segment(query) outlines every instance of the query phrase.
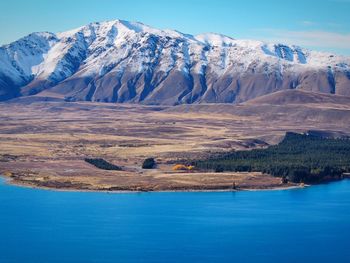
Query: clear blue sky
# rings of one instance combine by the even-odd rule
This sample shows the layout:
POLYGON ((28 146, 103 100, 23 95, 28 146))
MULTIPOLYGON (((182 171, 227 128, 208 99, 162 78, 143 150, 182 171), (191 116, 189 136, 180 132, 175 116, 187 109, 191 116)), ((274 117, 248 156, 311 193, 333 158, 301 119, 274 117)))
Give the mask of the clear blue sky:
POLYGON ((150 0, 45 0, 1 0, 0 13, 0 44, 6 44, 34 31, 46 31, 57 32, 75 28, 91 22, 118 19, 142 22, 151 26, 163 29, 167 28, 176 29, 185 33, 195 34, 207 32, 218 32, 236 38, 245 38, 292 43, 319 50, 324 50, 342 54, 350 55, 350 0, 284 0, 280 1, 264 0, 244 0, 240 1, 228 0, 174 0, 170 1, 150 0))

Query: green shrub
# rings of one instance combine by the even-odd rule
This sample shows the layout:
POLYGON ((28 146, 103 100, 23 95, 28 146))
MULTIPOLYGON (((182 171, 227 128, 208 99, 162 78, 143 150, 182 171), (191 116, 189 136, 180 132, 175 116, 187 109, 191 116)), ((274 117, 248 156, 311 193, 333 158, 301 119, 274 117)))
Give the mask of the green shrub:
POLYGON ((145 169, 151 169, 155 168, 156 164, 156 162, 154 158, 149 158, 145 159, 142 165, 142 168, 145 169))
POLYGON ((101 158, 84 158, 85 162, 89 163, 100 169, 107 170, 123 170, 119 166, 112 164, 101 158))

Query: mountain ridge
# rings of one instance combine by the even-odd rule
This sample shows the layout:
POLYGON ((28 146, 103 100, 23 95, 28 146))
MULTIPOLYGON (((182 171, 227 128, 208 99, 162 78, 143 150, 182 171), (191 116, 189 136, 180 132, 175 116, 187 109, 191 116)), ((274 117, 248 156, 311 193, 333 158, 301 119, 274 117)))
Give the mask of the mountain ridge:
POLYGON ((350 58, 329 53, 310 51, 294 45, 272 44, 254 40, 240 40, 219 34, 211 33, 196 35, 184 34, 175 30, 162 30, 153 28, 138 22, 130 22, 122 20, 115 20, 104 22, 95 22, 69 31, 58 33, 43 32, 33 33, 14 42, 0 47, 0 100, 7 100, 15 97, 46 93, 56 94, 68 101, 91 101, 169 105, 200 103, 239 103, 281 90, 294 89, 350 96, 350 58))

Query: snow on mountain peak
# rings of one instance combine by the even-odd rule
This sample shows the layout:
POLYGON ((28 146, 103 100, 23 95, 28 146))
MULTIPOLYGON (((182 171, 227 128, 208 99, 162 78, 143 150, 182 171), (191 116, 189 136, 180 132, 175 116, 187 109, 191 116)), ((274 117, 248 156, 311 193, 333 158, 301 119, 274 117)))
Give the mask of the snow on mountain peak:
POLYGON ((231 45, 234 43, 234 39, 230 37, 221 34, 213 33, 203 33, 205 34, 196 35, 195 38, 196 39, 201 42, 207 44, 215 46, 226 46, 231 45))
MULTIPOLYGON (((331 72, 329 81, 333 84, 332 75, 334 70, 348 72, 350 63, 350 58, 321 52, 310 51, 296 46, 290 45, 267 43, 261 41, 236 39, 219 34, 209 33, 194 36, 174 30, 164 29, 156 29, 139 22, 132 22, 121 20, 113 20, 102 22, 96 22, 68 31, 55 34, 47 32, 39 33, 33 33, 10 44, 0 47, 0 90, 1 88, 1 78, 5 79, 8 86, 15 86, 28 85, 29 91, 35 86, 35 91, 71 79, 82 79, 89 80, 97 77, 101 80, 94 80, 93 87, 100 85, 108 85, 101 81, 110 77, 119 79, 121 85, 126 81, 127 85, 136 85, 137 80, 127 80, 133 76, 140 76, 146 74, 145 78, 150 92, 162 83, 167 83, 168 75, 177 74, 185 78, 184 82, 193 80, 195 75, 210 76, 212 80, 224 78, 228 78, 224 85, 231 83, 232 76, 244 76, 250 74, 263 74, 267 76, 274 76, 282 82, 285 75, 289 74, 294 76, 312 70, 331 72)), ((205 94, 213 100, 218 96, 215 91, 210 91, 209 86, 201 80, 205 94)), ((292 87, 299 85, 299 80, 293 80, 292 87)), ((88 99, 95 99, 94 91, 92 97, 88 99)), ((181 100, 188 99, 180 95, 181 100)), ((170 86, 177 82, 170 82, 170 86)), ((189 99, 192 101, 200 97, 189 99)), ((185 85, 180 83, 176 85, 185 85)))

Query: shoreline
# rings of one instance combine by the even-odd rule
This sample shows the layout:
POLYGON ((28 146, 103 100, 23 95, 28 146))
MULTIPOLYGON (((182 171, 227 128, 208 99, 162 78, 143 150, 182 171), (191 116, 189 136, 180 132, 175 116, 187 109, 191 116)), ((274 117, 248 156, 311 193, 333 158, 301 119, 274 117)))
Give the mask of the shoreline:
POLYGON ((316 185, 326 184, 346 179, 350 179, 350 174, 345 174, 339 178, 324 178, 324 180, 308 184, 300 183, 291 183, 291 182, 284 184, 273 181, 269 181, 270 177, 259 178, 259 184, 245 181, 233 188, 231 184, 226 183, 223 181, 219 181, 209 184, 176 184, 172 183, 159 185, 153 183, 145 184, 112 184, 108 185, 104 184, 89 184, 89 182, 83 181, 72 181, 68 180, 64 181, 56 181, 55 179, 51 179, 44 181, 34 179, 36 178, 25 179, 17 174, 8 175, 4 174, 0 174, 0 178, 3 178, 5 184, 21 187, 43 190, 67 192, 90 192, 113 193, 135 193, 158 192, 227 192, 250 191, 276 191, 298 189, 305 188, 316 185))
POLYGON ((301 189, 312 186, 307 184, 303 185, 296 185, 298 184, 283 186, 273 186, 273 185, 265 187, 238 188, 236 189, 221 188, 203 189, 188 188, 184 187, 181 189, 176 189, 142 190, 125 189, 125 190, 91 189, 76 188, 62 187, 63 188, 55 187, 50 187, 37 185, 33 183, 28 183, 21 181, 2 175, 0 175, 0 178, 3 178, 5 184, 12 186, 35 189, 40 190, 62 192, 81 192, 104 193, 118 194, 129 193, 163 193, 170 192, 168 193, 177 192, 199 192, 197 193, 204 192, 238 192, 245 191, 249 192, 254 191, 281 191, 286 190, 301 189))

